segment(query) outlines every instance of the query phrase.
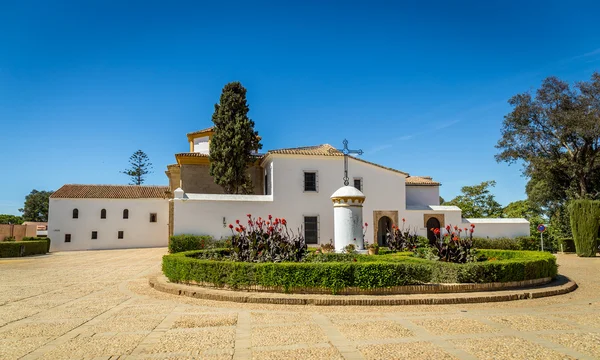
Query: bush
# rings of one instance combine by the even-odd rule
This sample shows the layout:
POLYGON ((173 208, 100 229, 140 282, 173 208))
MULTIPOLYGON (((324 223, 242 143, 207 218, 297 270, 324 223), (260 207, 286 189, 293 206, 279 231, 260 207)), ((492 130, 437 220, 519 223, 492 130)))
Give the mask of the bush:
POLYGON ((48 252, 49 248, 49 238, 48 240, 44 240, 9 242, 0 242, 0 258, 7 257, 16 257, 33 255, 40 254, 44 254, 48 252))
MULTIPOLYGON (((473 238, 473 244, 475 248, 482 249, 514 250, 523 250, 536 251, 540 250, 540 239, 536 236, 521 236, 523 237, 511 238, 473 238)), ((552 247, 546 245, 550 245, 545 243, 545 251, 548 250, 552 247)))
POLYGON ((13 241, 14 241, 17 239, 13 236, 5 236, 3 240, 4 241, 8 242, 13 241))
POLYGON ((175 253, 194 250, 201 250, 205 249, 210 246, 210 243, 213 242, 213 237, 206 235, 195 235, 184 234, 178 235, 171 236, 169 242, 168 249, 170 253, 175 253))
POLYGON ((206 258, 223 256, 223 250, 204 250, 165 255, 163 259, 162 268, 165 275, 172 282, 194 282, 211 284, 217 287, 226 286, 237 289, 250 289, 257 285, 277 291, 291 292, 311 289, 328 290, 335 294, 349 287, 364 289, 383 288, 395 286, 431 283, 473 283, 517 281, 557 276, 557 265, 553 255, 543 252, 485 250, 481 251, 490 261, 461 264, 433 261, 411 257, 409 253, 371 256, 355 254, 312 254, 307 257, 305 262, 257 263, 199 259, 198 256, 206 258))
POLYGON ((574 200, 569 204, 570 222, 576 250, 577 255, 583 257, 595 257, 597 250, 597 237, 599 232, 600 222, 600 201, 586 200, 574 200))
POLYGON ((308 253, 307 245, 300 230, 296 235, 287 228, 287 222, 285 219, 273 218, 272 215, 268 215, 268 220, 260 218, 254 219, 248 214, 247 226, 242 225, 240 220, 236 220, 235 233, 233 224, 228 225, 232 231, 231 252, 231 259, 235 261, 252 262, 280 262, 291 261, 298 262, 304 259, 308 253))

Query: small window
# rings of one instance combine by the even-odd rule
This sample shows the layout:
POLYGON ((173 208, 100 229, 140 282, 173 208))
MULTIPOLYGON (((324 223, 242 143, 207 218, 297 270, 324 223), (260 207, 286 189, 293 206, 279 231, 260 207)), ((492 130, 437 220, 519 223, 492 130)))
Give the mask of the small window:
POLYGON ((65 237, 64 242, 66 243, 70 243, 71 241, 71 234, 65 234, 65 237))
POLYGON ((79 212, 77 208, 75 208, 74 210, 73 208, 72 217, 74 219, 78 219, 79 212))
POLYGON ((317 173, 315 172, 304 172, 304 191, 307 192, 316 192, 317 190, 317 173))
POLYGON ((153 223, 157 222, 157 214, 155 213, 151 213, 150 216, 150 222, 153 223))
POLYGON ((118 239, 123 239, 124 237, 124 231, 118 231, 118 239))
POLYGON ((129 211, 128 209, 124 209, 123 212, 123 219, 128 219, 129 217, 129 211))
POLYGON ((308 244, 318 244, 318 216, 304 216, 304 228, 305 242, 308 244))
POLYGON ((97 239, 97 235, 98 235, 97 231, 92 231, 91 238, 92 239, 94 240, 97 239))
POLYGON ((107 215, 106 209, 102 209, 101 212, 101 219, 106 219, 106 213, 107 215))
POLYGON ((264 186, 264 195, 269 195, 268 177, 268 173, 269 172, 265 171, 264 186))
POLYGON ((362 191, 362 178, 354 178, 354 187, 360 191, 362 191))

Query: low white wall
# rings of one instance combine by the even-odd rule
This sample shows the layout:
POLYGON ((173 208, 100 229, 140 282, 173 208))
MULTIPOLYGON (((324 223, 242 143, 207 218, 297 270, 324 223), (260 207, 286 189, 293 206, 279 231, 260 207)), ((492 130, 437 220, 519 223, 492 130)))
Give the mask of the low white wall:
POLYGON ((470 227, 471 224, 475 224, 474 237, 492 238, 499 238, 503 237, 512 238, 522 236, 530 236, 530 223, 524 219, 516 219, 506 218, 504 219, 463 219, 463 227, 470 227))
POLYGON ((149 247, 162 247, 168 245, 168 200, 164 199, 54 199, 50 198, 49 209, 48 236, 51 240, 51 251, 60 251, 149 247), (80 211, 78 219, 72 219, 72 212, 75 207, 80 211), (150 213, 157 213, 157 222, 150 223, 150 213), (101 209, 107 209, 107 219, 100 218, 101 209), (129 209, 129 219, 123 219, 123 209, 129 209), (90 239, 92 231, 98 231, 98 238, 94 240, 90 239), (71 243, 65 243, 65 234, 71 234, 71 243), (118 231, 124 231, 124 239, 118 239, 118 231))

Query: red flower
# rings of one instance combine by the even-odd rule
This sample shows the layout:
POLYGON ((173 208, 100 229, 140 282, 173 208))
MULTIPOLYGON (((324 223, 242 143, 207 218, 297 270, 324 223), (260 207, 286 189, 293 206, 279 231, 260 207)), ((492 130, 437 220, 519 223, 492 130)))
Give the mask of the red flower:
POLYGON ((233 225, 231 224, 229 224, 229 228, 232 229, 233 229, 233 225))
POLYGON ((475 231, 472 229, 470 229, 470 233, 473 233, 475 231))
POLYGON ((272 215, 268 215, 269 220, 271 220, 272 219, 272 215))
POLYGON ((475 228, 475 224, 471 224, 471 226, 470 224, 471 228, 475 228))
POLYGON ((284 226, 287 224, 286 220, 283 218, 281 221, 284 226))
POLYGON ((447 225, 446 228, 447 231, 450 231, 451 227, 450 225, 447 225))
POLYGON ((274 228, 273 226, 269 226, 268 230, 271 232, 275 229, 274 228))
POLYGON ((453 239, 454 241, 458 241, 459 239, 459 238, 455 236, 453 239))
POLYGON ((252 225, 252 220, 249 219, 248 221, 248 225, 252 225))
POLYGON ((235 230, 237 232, 241 232, 240 228, 238 227, 236 227, 235 230))
POLYGON ((368 225, 368 223, 366 221, 364 225, 366 228, 368 225))
POLYGON ((393 226, 392 224, 392 229, 395 229, 396 227, 395 223, 393 226))
POLYGON ((456 226, 454 226, 454 230, 458 230, 458 227, 456 226))
POLYGON ((238 220, 236 220, 236 224, 239 224, 241 222, 238 220))
POLYGON ((247 214, 247 217, 250 218, 251 218, 251 214, 247 214))
POLYGON ((466 227, 463 229, 466 231, 469 229, 466 227))
POLYGON ((402 221, 405 222, 406 221, 405 218, 402 218, 402 221))
POLYGON ((267 221, 266 224, 269 225, 270 225, 270 221, 267 221))

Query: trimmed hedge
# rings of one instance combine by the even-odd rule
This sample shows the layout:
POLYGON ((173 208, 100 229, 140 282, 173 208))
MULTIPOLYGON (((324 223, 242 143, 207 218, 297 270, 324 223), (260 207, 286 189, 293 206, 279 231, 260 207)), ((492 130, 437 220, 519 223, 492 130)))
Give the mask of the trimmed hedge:
POLYGON ((217 248, 229 247, 231 243, 230 238, 220 239, 222 240, 216 240, 212 237, 208 235, 197 235, 183 234, 170 237, 168 249, 170 253, 175 253, 194 250, 212 249, 217 248))
POLYGON ((477 283, 518 281, 549 277, 554 278, 557 274, 556 258, 547 252, 484 250, 479 251, 490 261, 460 264, 432 261, 411 257, 404 253, 400 254, 374 256, 356 255, 356 261, 334 261, 287 263, 256 263, 236 262, 225 260, 204 260, 195 257, 210 255, 201 253, 212 252, 222 252, 226 250, 204 250, 172 254, 163 256, 162 271, 170 281, 183 283, 194 282, 211 284, 217 287, 227 286, 236 289, 247 289, 257 286, 278 289, 288 292, 310 288, 330 290, 334 294, 348 287, 368 289, 429 283, 477 283))
POLYGON ((570 223, 575 245, 577 255, 581 257, 595 257, 597 250, 597 238, 600 226, 600 201, 596 200, 573 200, 569 205, 570 219, 570 223))
POLYGON ((473 238, 473 246, 478 249, 487 249, 510 250, 523 250, 536 251, 540 250, 540 238, 536 236, 521 236, 523 237, 511 238, 473 238))
POLYGON ((50 239, 46 239, 44 240, 36 240, 20 241, 0 242, 0 258, 9 257, 16 257, 33 255, 40 254, 44 254, 48 252, 50 244, 50 239))

